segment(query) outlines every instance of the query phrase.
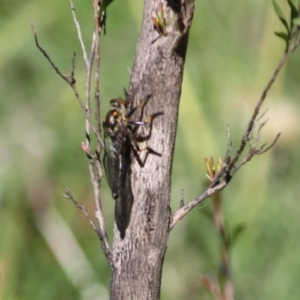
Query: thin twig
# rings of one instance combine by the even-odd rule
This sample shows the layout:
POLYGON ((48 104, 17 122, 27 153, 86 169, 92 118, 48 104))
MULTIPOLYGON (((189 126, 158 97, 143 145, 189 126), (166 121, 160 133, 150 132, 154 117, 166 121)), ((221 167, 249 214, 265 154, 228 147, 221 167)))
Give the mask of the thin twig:
POLYGON ((229 169, 232 169, 235 164, 243 151, 251 133, 256 119, 259 113, 261 107, 269 91, 273 85, 278 76, 278 75, 282 68, 285 63, 289 57, 295 50, 298 46, 300 41, 298 39, 294 44, 283 56, 277 66, 273 74, 262 93, 255 108, 244 135, 240 145, 229 166, 229 169))
POLYGON ((73 2, 70 0, 70 2, 73 18, 75 25, 78 36, 79 41, 82 49, 84 61, 85 61, 86 67, 88 66, 88 58, 84 42, 83 41, 81 29, 80 24, 77 19, 73 2))
POLYGON ((86 102, 85 107, 83 104, 81 105, 85 112, 86 118, 86 134, 87 138, 86 143, 87 147, 90 148, 90 129, 91 127, 96 136, 97 142, 99 144, 103 147, 103 143, 101 138, 101 134, 98 128, 99 121, 96 117, 96 122, 97 124, 95 128, 92 123, 91 121, 90 123, 91 115, 90 92, 91 88, 91 84, 92 68, 94 61, 95 54, 97 51, 98 46, 97 45, 97 36, 94 31, 90 55, 89 60, 83 40, 80 25, 77 18, 74 6, 72 1, 70 0, 70 4, 75 25, 80 44, 83 52, 84 59, 86 66, 87 70, 86 79, 85 89, 86 93, 86 102))
MULTIPOLYGON (((39 45, 38 38, 33 25, 34 24, 30 23, 31 28, 33 32, 35 40, 35 43, 37 47, 46 58, 50 64, 59 76, 64 80, 71 86, 75 83, 75 81, 74 77, 62 74, 58 68, 54 63, 46 51, 39 45)), ((71 74, 74 74, 75 65, 73 63, 72 65, 72 69, 71 74)), ((74 59, 74 56, 73 57, 74 59)))
MULTIPOLYGON (((54 63, 46 51, 40 45, 33 25, 30 24, 34 35, 35 41, 37 47, 40 51, 46 58, 50 64, 57 73, 62 78, 71 86, 78 101, 85 115, 86 121, 86 129, 87 143, 85 146, 88 151, 90 148, 90 129, 91 127, 96 136, 98 144, 103 145, 103 143, 98 130, 94 127, 91 121, 90 115, 90 92, 91 72, 94 58, 95 48, 95 43, 93 42, 89 63, 87 69, 86 92, 86 105, 84 105, 80 96, 77 90, 76 81, 74 77, 75 69, 75 61, 76 53, 73 54, 71 75, 70 76, 62 74, 59 69, 54 63)), ((92 160, 89 158, 89 168, 94 190, 94 195, 96 203, 97 208, 96 215, 99 225, 98 231, 93 223, 90 223, 96 231, 101 241, 102 248, 107 259, 111 267, 113 266, 108 238, 105 226, 103 214, 101 209, 100 200, 100 176, 102 176, 100 164, 99 159, 97 164, 97 171, 95 174, 92 160)), ((79 204, 76 201, 68 191, 66 190, 65 196, 67 196, 75 203, 77 207, 82 209, 86 215, 90 222, 91 220, 87 214, 86 210, 79 204)), ((73 16, 76 14, 74 12, 73 16)))
POLYGON ((98 4, 99 6, 98 0, 97 1, 95 0, 94 3, 94 13, 95 33, 94 35, 95 39, 96 56, 95 71, 95 90, 94 94, 95 100, 95 112, 96 128, 100 136, 101 134, 101 129, 100 110, 100 95, 99 91, 100 81, 100 58, 101 60, 100 51, 99 36, 101 31, 101 27, 99 25, 99 17, 98 4))
POLYGON ((78 202, 73 196, 69 188, 70 187, 67 187, 64 192, 63 197, 70 200, 75 204, 77 208, 81 209, 84 213, 90 224, 94 230, 97 234, 100 239, 100 233, 99 231, 95 225, 93 221, 89 215, 89 214, 84 206, 78 203, 78 202))
MULTIPOLYGON (((92 71, 95 55, 97 55, 99 51, 99 36, 97 33, 97 26, 95 26, 89 59, 86 60, 86 68, 87 66, 85 89, 86 94, 85 96, 86 100, 85 105, 85 110, 87 115, 85 127, 86 133, 86 139, 85 146, 87 150, 90 150, 90 128, 92 128, 96 136, 97 142, 96 158, 88 160, 88 166, 93 187, 95 205, 96 207, 96 213, 95 213, 99 226, 99 230, 101 238, 101 243, 104 253, 110 248, 101 204, 100 185, 101 180, 102 176, 102 170, 100 161, 99 156, 100 151, 103 146, 101 135, 99 128, 100 121, 100 110, 99 87, 98 90, 98 98, 95 97, 96 104, 96 129, 89 121, 91 114, 91 95, 90 97, 92 71), (98 109, 99 113, 97 113, 98 109)), ((95 84, 99 86, 99 68, 100 60, 96 60, 95 84)), ((81 35, 79 26, 76 26, 79 38, 81 35)), ((107 258, 110 263, 111 267, 113 267, 111 258, 107 256, 107 258)), ((74 10, 74 19, 75 25, 77 20, 74 10)), ((89 152, 87 156, 92 158, 89 152)))
POLYGON ((213 187, 208 188, 201 194, 189 203, 184 206, 176 211, 173 215, 173 218, 171 223, 170 224, 170 230, 188 213, 195 207, 213 194, 217 192, 219 192, 225 188, 228 183, 229 182, 223 181, 213 187))
POLYGON ((71 87, 82 110, 89 125, 93 130, 100 144, 103 145, 102 139, 101 138, 95 127, 93 125, 90 116, 87 112, 87 111, 79 94, 76 85, 76 81, 74 76, 75 70, 75 59, 76 55, 75 51, 73 54, 72 61, 72 66, 71 75, 64 75, 55 64, 48 54, 39 43, 38 38, 33 25, 34 24, 30 23, 34 36, 35 40, 35 43, 37 47, 40 51, 46 58, 52 67, 60 77, 68 83, 71 87))
MULTIPOLYGON (((103 143, 100 137, 100 132, 98 126, 98 121, 100 124, 100 112, 99 114, 99 120, 96 120, 97 124, 97 127, 94 132, 95 132, 97 139, 97 147, 95 160, 89 159, 89 170, 92 183, 93 187, 95 206, 96 206, 96 216, 103 239, 102 247, 106 248, 109 246, 108 243, 107 233, 105 225, 104 218, 101 205, 100 184, 103 174, 99 157, 100 151, 103 147, 103 143)), ((99 37, 97 33, 97 27, 96 25, 94 30, 90 56, 89 63, 87 67, 86 83, 85 87, 86 91, 86 103, 85 107, 89 115, 91 115, 91 103, 90 99, 91 79, 91 74, 95 56, 99 52, 98 41, 99 37)), ((90 149, 90 129, 89 124, 90 123, 86 122, 86 146, 90 149)), ((98 73, 95 72, 96 81, 99 85, 99 79, 96 77, 99 76, 99 66, 98 67, 98 73)), ((96 110, 100 109, 100 101, 98 104, 96 103, 96 110), (97 107, 99 104, 99 108, 97 107)), ((96 70, 97 68, 97 64, 101 63, 98 59, 96 62, 96 70)), ((100 100, 98 96, 98 102, 100 100)), ((94 10, 98 8, 94 8, 94 10)), ((98 92, 99 95, 99 89, 98 92)))
MULTIPOLYGON (((250 150, 242 162, 236 167, 235 165, 239 159, 245 147, 249 142, 256 121, 262 105, 269 91, 277 78, 279 73, 289 57, 296 49, 300 43, 299 35, 300 31, 298 28, 298 33, 293 45, 289 49, 282 57, 274 71, 272 76, 263 91, 256 105, 240 144, 235 154, 231 158, 231 153, 232 143, 229 128, 227 128, 228 144, 227 152, 222 169, 217 175, 214 180, 206 190, 201 194, 189 203, 177 210, 173 215, 172 221, 169 226, 170 230, 196 206, 214 193, 218 192, 225 188, 237 171, 243 165, 252 159, 256 155, 264 153, 275 145, 281 133, 278 134, 270 146, 264 149, 264 144, 259 150, 250 146, 250 150)), ((260 137, 260 128, 258 131, 258 140, 260 137)))
POLYGON ((264 149, 260 149, 260 151, 256 154, 259 155, 263 154, 272 148, 277 142, 281 134, 282 133, 278 133, 274 140, 273 141, 268 147, 264 149))
POLYGON ((69 188, 70 187, 67 187, 63 195, 64 198, 69 199, 75 204, 77 208, 81 209, 84 213, 90 224, 94 230, 97 234, 101 242, 102 247, 104 254, 108 261, 111 267, 113 267, 112 255, 106 232, 104 225, 98 229, 95 225, 89 214, 86 209, 83 205, 78 203, 78 202, 73 196, 69 188), (103 230, 104 227, 104 232, 103 230))
POLYGON ((184 189, 181 189, 181 197, 179 205, 179 208, 183 207, 185 205, 184 200, 184 189))

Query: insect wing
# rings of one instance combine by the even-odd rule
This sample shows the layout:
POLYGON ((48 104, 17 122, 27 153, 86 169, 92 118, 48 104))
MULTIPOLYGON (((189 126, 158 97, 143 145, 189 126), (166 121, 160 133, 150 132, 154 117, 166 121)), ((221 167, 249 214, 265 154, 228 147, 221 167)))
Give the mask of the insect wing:
POLYGON ((115 139, 111 139, 108 135, 105 139, 105 146, 104 165, 106 172, 107 180, 110 187, 112 191, 112 195, 115 200, 121 193, 121 189, 125 187, 125 181, 126 171, 129 163, 128 142, 120 138, 115 139))

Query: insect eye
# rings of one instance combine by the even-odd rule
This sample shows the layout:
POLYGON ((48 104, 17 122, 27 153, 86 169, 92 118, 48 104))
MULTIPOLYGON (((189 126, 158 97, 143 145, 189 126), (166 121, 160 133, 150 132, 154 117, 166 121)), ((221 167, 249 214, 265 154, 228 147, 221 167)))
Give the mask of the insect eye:
POLYGON ((127 102, 124 100, 120 98, 116 99, 114 99, 110 100, 110 105, 115 108, 118 109, 123 109, 125 108, 126 110, 127 106, 127 102))
POLYGON ((117 125, 120 121, 119 122, 120 116, 120 114, 117 109, 116 111, 114 108, 114 110, 110 110, 107 114, 105 119, 103 123, 104 128, 111 133, 113 133, 116 129, 117 131, 117 125))
POLYGON ((109 128, 114 127, 116 122, 116 117, 114 115, 114 110, 113 112, 112 110, 108 112, 103 123, 104 127, 109 128))

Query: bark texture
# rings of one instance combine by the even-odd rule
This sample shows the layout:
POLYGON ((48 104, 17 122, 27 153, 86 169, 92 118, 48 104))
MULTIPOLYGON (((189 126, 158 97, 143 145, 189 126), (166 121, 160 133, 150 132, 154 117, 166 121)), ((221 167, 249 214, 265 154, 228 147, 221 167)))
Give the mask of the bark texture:
MULTIPOLYGON (((160 0, 145 0, 143 22, 131 78, 129 93, 135 104, 151 95, 151 97, 144 108, 144 119, 151 114, 161 111, 165 114, 154 119, 151 137, 145 144, 163 155, 161 157, 149 154, 142 168, 133 157, 129 172, 133 201, 129 224, 125 231, 125 236, 122 240, 116 226, 115 229, 113 251, 113 262, 114 266, 111 280, 110 295, 111 299, 134 300, 142 300, 159 299, 160 293, 162 266, 169 233, 169 225, 171 221, 170 200, 171 178, 172 164, 176 133, 179 103, 188 36, 194 9, 194 0, 171 0, 163 2, 163 7, 167 35, 161 34, 154 29, 152 18, 156 16, 156 12, 159 6, 160 0)), ((137 119, 137 113, 131 117, 137 119)))

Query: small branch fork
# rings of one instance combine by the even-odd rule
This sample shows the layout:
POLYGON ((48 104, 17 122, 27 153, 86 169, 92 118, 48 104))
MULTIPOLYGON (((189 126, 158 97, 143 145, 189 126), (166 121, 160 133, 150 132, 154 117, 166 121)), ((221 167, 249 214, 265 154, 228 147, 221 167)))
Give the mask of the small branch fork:
POLYGON ((179 208, 173 215, 169 227, 170 230, 196 206, 210 196, 224 189, 239 169, 248 162, 256 155, 259 155, 264 153, 274 146, 280 137, 280 133, 278 133, 272 143, 266 148, 267 144, 264 144, 257 149, 257 146, 261 136, 261 130, 266 125, 267 121, 260 123, 255 138, 252 136, 257 123, 261 117, 258 117, 259 113, 269 91, 277 78, 280 71, 287 60, 299 45, 300 41, 299 37, 300 33, 299 27, 295 35, 296 37, 288 50, 282 57, 273 74, 262 93, 255 107, 245 132, 238 148, 234 155, 232 155, 232 142, 229 128, 227 128, 228 144, 227 151, 222 168, 206 190, 189 203, 179 208), (242 161, 237 166, 237 163, 247 144, 249 148, 248 152, 242 161))
POLYGON ((79 41, 82 49, 83 57, 86 67, 85 98, 85 104, 77 90, 75 75, 75 61, 76 55, 74 51, 72 61, 72 66, 70 75, 63 74, 55 64, 49 55, 39 43, 33 24, 30 24, 34 35, 35 43, 40 52, 44 55, 52 67, 61 78, 67 82, 72 89, 79 104, 85 116, 85 123, 86 137, 85 142, 82 142, 82 147, 88 158, 88 165, 93 187, 96 210, 96 218, 98 222, 98 228, 96 227, 84 206, 78 203, 73 196, 69 188, 65 189, 64 197, 71 200, 78 208, 82 210, 100 239, 103 251, 112 269, 113 267, 113 262, 102 210, 101 206, 100 185, 103 174, 100 157, 100 153, 104 146, 101 137, 100 106, 100 97, 99 88, 100 78, 99 74, 100 66, 100 57, 99 36, 101 32, 101 28, 99 25, 99 21, 98 0, 93 0, 95 26, 94 29, 92 42, 91 46, 90 55, 88 55, 86 49, 82 36, 80 25, 77 18, 73 2, 70 0, 70 5, 79 41), (95 118, 96 126, 94 126, 91 117, 91 87, 92 71, 95 64, 95 69, 94 73, 95 79, 94 93, 95 105, 95 118), (95 153, 91 153, 91 138, 90 133, 92 129, 96 139, 97 144, 95 153))
POLYGON ((67 187, 64 192, 63 197, 70 200, 74 203, 76 207, 82 210, 96 234, 97 234, 102 244, 102 246, 106 259, 107 257, 108 262, 111 262, 111 257, 110 246, 108 242, 107 232, 104 230, 103 232, 103 226, 99 226, 99 229, 97 228, 89 214, 85 207, 77 202, 77 201, 73 196, 69 188, 70 187, 67 187))

